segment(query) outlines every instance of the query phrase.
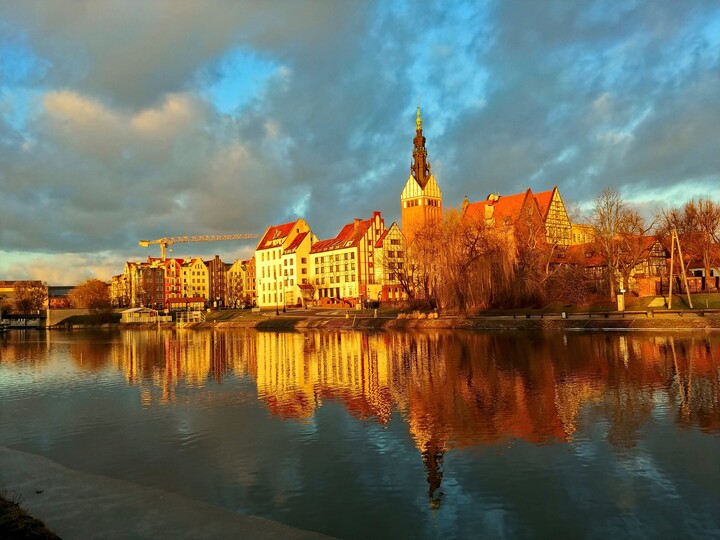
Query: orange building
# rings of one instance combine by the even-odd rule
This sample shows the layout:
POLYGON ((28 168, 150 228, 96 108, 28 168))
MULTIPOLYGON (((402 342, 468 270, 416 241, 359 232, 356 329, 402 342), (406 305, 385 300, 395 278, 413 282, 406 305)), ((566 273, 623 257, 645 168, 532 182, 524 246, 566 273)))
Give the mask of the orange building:
POLYGON ((414 139, 413 158, 410 174, 401 195, 401 227, 407 243, 411 244, 416 234, 427 228, 439 225, 442 220, 442 193, 437 184, 431 169, 425 146, 426 139, 423 135, 420 108, 418 105, 416 121, 416 135, 414 139))

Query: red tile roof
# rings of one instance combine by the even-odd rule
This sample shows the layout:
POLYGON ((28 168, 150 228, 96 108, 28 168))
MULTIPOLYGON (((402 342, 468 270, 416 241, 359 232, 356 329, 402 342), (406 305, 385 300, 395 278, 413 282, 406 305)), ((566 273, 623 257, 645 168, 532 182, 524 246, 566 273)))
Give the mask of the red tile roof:
POLYGON ((552 190, 534 194, 535 199, 537 202, 543 216, 544 217, 546 216, 550 208, 554 192, 558 189, 555 186, 552 190))
POLYGON ((289 235, 297 221, 274 226, 270 226, 263 237, 257 245, 256 250, 268 249, 274 246, 270 242, 279 238, 285 238, 289 235))
POLYGON ((553 263, 559 263, 574 264, 583 267, 597 267, 606 265, 606 259, 599 251, 595 243, 586 243, 567 246, 565 250, 559 250, 553 257, 553 263))
POLYGON ((311 249, 311 253, 315 253, 350 247, 357 247, 361 239, 363 239, 367 231, 374 223, 374 219, 362 220, 356 219, 354 222, 346 224, 341 230, 335 238, 320 241, 315 243, 311 249))
POLYGON ((385 229, 376 242, 375 247, 376 248, 381 248, 383 245, 384 240, 386 237, 390 229, 388 228, 389 229, 385 229))
POLYGON ((288 247, 285 250, 285 252, 293 252, 300 246, 304 239, 308 236, 309 232, 303 232, 298 234, 288 247))
POLYGON ((493 212, 492 216, 495 220, 496 225, 506 223, 510 224, 514 222, 520 214, 522 209, 526 202, 526 198, 532 197, 532 193, 529 188, 526 192, 505 196, 499 196, 498 201, 488 200, 469 204, 465 209, 464 218, 470 220, 484 220, 486 213, 486 207, 493 206, 493 212))

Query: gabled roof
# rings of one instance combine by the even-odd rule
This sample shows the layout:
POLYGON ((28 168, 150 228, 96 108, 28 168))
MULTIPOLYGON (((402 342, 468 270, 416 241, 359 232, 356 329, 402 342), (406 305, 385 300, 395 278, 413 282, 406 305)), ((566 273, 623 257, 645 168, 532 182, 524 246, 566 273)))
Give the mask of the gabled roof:
POLYGON ((388 228, 389 229, 385 229, 376 242, 375 247, 380 249, 383 245, 384 240, 388 234, 390 229, 388 228))
POLYGON ((395 221, 389 227, 384 230, 378 239, 375 245, 376 248, 382 248, 385 240, 389 233, 390 233, 395 227, 402 237, 402 233, 399 227, 395 221))
POLYGON ((256 250, 268 249, 272 247, 280 247, 271 244, 279 239, 283 239, 282 242, 290 234, 297 221, 287 223, 268 227, 267 231, 258 244, 256 250))
POLYGON ((518 218, 527 199, 533 196, 532 192, 529 188, 526 192, 505 196, 489 196, 488 200, 467 204, 463 215, 464 219, 475 221, 485 219, 487 207, 493 207, 493 212, 490 217, 494 219, 496 224, 512 223, 518 218))
POLYGON ((315 253, 332 250, 353 247, 357 247, 359 243, 364 237, 367 231, 374 224, 374 219, 363 220, 357 219, 353 222, 345 225, 335 238, 320 241, 315 243, 311 249, 311 253, 315 253))
MULTIPOLYGON (((558 263, 566 263, 573 264, 584 267, 597 267, 606 265, 606 259, 595 243, 585 243, 567 246, 564 250, 560 250, 553 257, 553 262, 558 263)), ((626 235, 627 238, 638 241, 639 247, 649 255, 654 245, 658 243, 658 237, 651 235, 642 236, 640 235, 626 235)))
POLYGON ((299 234, 295 237, 289 246, 285 249, 285 253, 295 252, 302 243, 307 236, 310 233, 306 231, 299 234))
POLYGON ((553 188, 553 190, 548 191, 535 194, 535 198, 541 211, 544 217, 549 211, 553 196, 554 193, 557 188, 553 188))
POLYGON ((553 262, 560 263, 572 264, 583 267, 597 267, 606 265, 606 259, 600 252, 595 243, 587 243, 585 244, 577 244, 568 246, 563 250, 558 251, 553 257, 553 262))

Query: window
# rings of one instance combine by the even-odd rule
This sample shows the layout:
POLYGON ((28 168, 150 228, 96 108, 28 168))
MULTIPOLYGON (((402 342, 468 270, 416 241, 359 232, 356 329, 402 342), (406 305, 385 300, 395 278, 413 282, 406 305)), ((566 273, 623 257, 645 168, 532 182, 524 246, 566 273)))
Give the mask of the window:
POLYGON ((306 264, 307 262, 307 258, 301 258, 301 264, 306 264))

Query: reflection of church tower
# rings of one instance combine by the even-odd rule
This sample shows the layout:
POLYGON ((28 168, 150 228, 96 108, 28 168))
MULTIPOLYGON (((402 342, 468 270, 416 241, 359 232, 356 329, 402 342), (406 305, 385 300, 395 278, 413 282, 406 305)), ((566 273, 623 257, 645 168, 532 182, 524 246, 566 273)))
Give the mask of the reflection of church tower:
POLYGON ((439 509, 441 505, 441 499, 443 494, 439 489, 441 485, 443 477, 443 458, 445 452, 443 446, 439 444, 435 441, 431 440, 426 444, 421 453, 424 465, 427 473, 428 493, 430 505, 433 510, 439 509))
POLYGON ((430 164, 425 146, 426 139, 422 132, 422 121, 420 113, 420 108, 418 105, 416 121, 416 135, 414 139, 413 160, 410 168, 411 172, 401 195, 401 211, 402 231, 409 244, 420 231, 440 224, 442 217, 442 194, 431 171, 430 164))

